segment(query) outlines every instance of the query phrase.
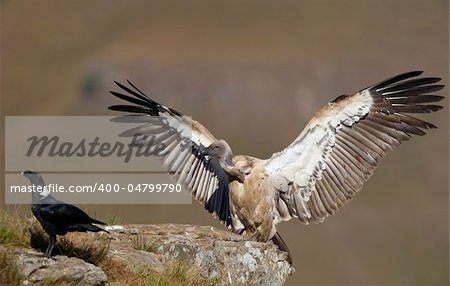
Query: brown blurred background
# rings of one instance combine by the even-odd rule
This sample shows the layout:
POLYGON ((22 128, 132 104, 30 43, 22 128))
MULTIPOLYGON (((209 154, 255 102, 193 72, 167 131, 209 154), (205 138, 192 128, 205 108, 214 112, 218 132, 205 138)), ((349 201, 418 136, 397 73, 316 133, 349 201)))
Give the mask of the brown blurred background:
MULTIPOLYGON (((192 116, 204 124, 219 138, 226 138, 236 154, 249 154, 265 158, 287 146, 299 133, 316 110, 340 94, 351 93, 392 75, 416 69, 425 70, 425 75, 442 77, 448 87, 449 41, 449 1, 373 1, 213 1, 22 1, 2 0, 1 4, 1 106, 3 115, 112 115, 105 109, 116 100, 106 92, 113 89, 113 80, 123 81, 129 79, 155 99, 192 116)), ((352 202, 322 224, 305 226, 295 220, 282 224, 280 230, 293 253, 296 272, 288 281, 288 285, 365 285, 370 284, 395 285, 449 285, 448 238, 448 129, 448 97, 443 111, 425 117, 439 127, 428 135, 406 143, 381 162, 381 166, 352 202)), ((184 223, 221 226, 198 204, 188 205, 88 206, 100 217, 115 213, 127 223, 184 223)), ((1 153, 3 169, 4 155, 2 137, 1 153)), ((1 208, 5 207, 1 191, 1 208)), ((448 88, 441 93, 448 94, 448 88)))

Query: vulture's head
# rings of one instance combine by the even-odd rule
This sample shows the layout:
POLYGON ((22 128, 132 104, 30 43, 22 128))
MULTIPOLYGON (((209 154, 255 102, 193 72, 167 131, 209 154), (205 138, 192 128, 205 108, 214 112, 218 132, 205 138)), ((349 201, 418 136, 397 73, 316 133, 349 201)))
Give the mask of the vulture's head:
POLYGON ((207 149, 209 155, 216 158, 221 162, 231 166, 233 165, 232 158, 233 156, 232 151, 229 145, 223 140, 217 140, 209 145, 207 149))

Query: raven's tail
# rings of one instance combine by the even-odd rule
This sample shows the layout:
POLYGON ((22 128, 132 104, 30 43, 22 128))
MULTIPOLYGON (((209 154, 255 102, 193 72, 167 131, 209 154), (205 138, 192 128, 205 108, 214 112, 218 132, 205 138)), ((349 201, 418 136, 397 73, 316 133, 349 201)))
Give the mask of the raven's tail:
POLYGON ((89 223, 102 225, 106 225, 108 224, 101 221, 94 219, 91 218, 91 222, 89 223))
POLYGON ((88 232, 86 231, 94 232, 98 232, 103 231, 109 233, 108 231, 99 227, 95 225, 89 224, 76 224, 69 227, 69 231, 88 232))

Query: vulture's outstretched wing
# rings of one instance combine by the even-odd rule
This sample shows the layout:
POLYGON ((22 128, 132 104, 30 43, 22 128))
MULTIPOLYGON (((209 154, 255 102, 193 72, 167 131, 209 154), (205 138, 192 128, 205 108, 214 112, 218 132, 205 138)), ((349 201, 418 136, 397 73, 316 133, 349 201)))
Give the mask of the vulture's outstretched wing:
POLYGON ((389 151, 414 135, 424 135, 426 129, 435 128, 432 124, 406 114, 409 113, 427 113, 441 110, 441 106, 428 103, 440 101, 444 97, 430 94, 443 88, 443 85, 434 85, 440 78, 414 78, 421 74, 421 70, 398 75, 367 88, 351 96, 340 96, 316 113, 304 130, 286 149, 273 155, 265 164, 271 186, 279 192, 278 210, 283 220, 288 220, 292 217, 298 217, 302 223, 321 222, 329 215, 333 214, 359 191, 365 181, 369 179, 381 158, 389 151))
POLYGON ((217 139, 203 126, 199 123, 173 109, 158 103, 152 100, 128 81, 131 88, 116 82, 124 93, 110 91, 115 96, 134 105, 115 105, 108 108, 112 110, 133 113, 139 115, 128 115, 116 117, 112 120, 118 122, 139 123, 138 127, 123 132, 120 136, 131 137, 138 135, 139 140, 133 143, 137 145, 142 144, 156 146, 160 144, 165 147, 158 156, 170 174, 192 194, 194 198, 203 203, 208 211, 217 217, 228 226, 232 227, 229 205, 229 191, 228 187, 229 179, 228 175, 221 167, 218 160, 206 154, 206 148, 217 139))

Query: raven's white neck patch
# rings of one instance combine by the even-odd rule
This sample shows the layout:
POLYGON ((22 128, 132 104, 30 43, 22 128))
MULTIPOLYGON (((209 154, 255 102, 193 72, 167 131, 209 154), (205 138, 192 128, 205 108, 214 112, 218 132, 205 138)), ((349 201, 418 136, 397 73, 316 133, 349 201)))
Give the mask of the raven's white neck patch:
POLYGON ((39 196, 42 198, 40 198, 41 200, 47 197, 50 193, 46 191, 41 191, 43 192, 39 192, 39 196))

